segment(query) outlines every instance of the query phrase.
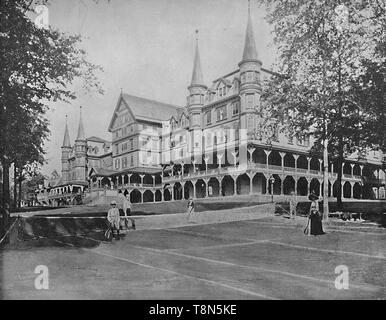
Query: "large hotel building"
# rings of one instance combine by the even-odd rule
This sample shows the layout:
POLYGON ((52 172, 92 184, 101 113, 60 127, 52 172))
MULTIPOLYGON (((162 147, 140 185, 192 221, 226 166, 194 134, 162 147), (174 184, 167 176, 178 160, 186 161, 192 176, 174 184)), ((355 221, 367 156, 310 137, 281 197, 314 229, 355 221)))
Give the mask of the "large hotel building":
MULTIPOLYGON (((210 86, 204 83, 201 67, 199 50, 197 41, 191 81, 185 106, 176 106, 138 97, 122 92, 119 97, 108 128, 112 135, 112 141, 106 141, 95 136, 86 138, 81 113, 76 140, 72 146, 66 123, 62 151, 62 176, 48 181, 46 187, 38 192, 38 201, 53 205, 75 203, 103 203, 129 193, 132 203, 145 202, 170 201, 192 198, 220 197, 252 195, 264 202, 268 201, 272 195, 280 202, 294 192, 302 201, 311 191, 321 195, 323 186, 323 160, 309 153, 314 139, 307 135, 301 137, 291 136, 280 131, 278 126, 264 114, 264 102, 260 99, 263 82, 273 73, 263 67, 256 48, 251 17, 249 13, 246 31, 244 48, 240 61, 233 71, 214 80, 210 86)), ((368 153, 347 155, 343 167, 343 180, 340 186, 337 181, 337 168, 333 159, 329 159, 329 195, 332 201, 340 188, 344 199, 385 199, 385 155, 380 151, 369 151, 368 153)))

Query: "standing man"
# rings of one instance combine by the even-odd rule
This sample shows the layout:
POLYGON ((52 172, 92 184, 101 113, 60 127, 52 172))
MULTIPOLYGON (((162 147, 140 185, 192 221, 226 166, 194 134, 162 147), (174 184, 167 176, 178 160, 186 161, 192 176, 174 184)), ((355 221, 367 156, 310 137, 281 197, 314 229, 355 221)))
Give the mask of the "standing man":
POLYGON ((188 201, 188 206, 187 204, 188 210, 188 222, 195 222, 193 221, 192 220, 192 219, 194 212, 195 205, 193 200, 191 196, 188 201))
POLYGON ((291 219, 295 219, 296 217, 296 213, 297 205, 298 203, 294 192, 291 192, 290 207, 290 217, 291 219))
POLYGON ((119 239, 120 236, 119 232, 120 224, 120 219, 119 208, 118 210, 116 201, 111 201, 111 207, 108 212, 107 215, 107 219, 110 225, 111 231, 114 236, 114 230, 116 230, 116 239, 119 239))
POLYGON ((129 229, 128 224, 128 220, 131 220, 132 228, 133 229, 135 230, 136 228, 135 224, 135 220, 128 217, 131 215, 132 207, 130 200, 130 196, 131 195, 127 194, 123 202, 123 208, 125 220, 125 225, 127 229, 129 229))

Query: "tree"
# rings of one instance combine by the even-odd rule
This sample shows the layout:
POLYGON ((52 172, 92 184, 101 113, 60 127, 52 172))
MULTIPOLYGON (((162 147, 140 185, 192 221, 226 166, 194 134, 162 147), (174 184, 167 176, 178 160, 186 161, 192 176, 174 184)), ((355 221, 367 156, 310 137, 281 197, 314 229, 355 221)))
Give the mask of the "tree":
POLYGON ((21 168, 25 165, 29 155, 34 154, 34 160, 38 160, 44 154, 42 145, 48 134, 48 123, 45 117, 49 102, 60 100, 68 102, 76 97, 74 92, 69 87, 76 79, 83 79, 83 85, 86 90, 94 90, 103 93, 95 73, 101 69, 87 60, 85 51, 80 48, 81 37, 65 34, 51 27, 43 28, 38 26, 28 16, 37 4, 48 4, 47 0, 36 1, 30 0, 3 0, 1 5, 0 20, 0 81, 0 159, 3 170, 3 192, 2 197, 3 203, 9 202, 9 166, 16 161, 17 167, 21 168), (29 143, 33 144, 33 148, 26 148, 29 143))
MULTIPOLYGON (((353 97, 352 86, 366 71, 366 67, 361 61, 366 56, 372 61, 385 59, 374 55, 375 49, 381 40, 381 30, 384 26, 383 16, 385 12, 383 1, 363 2, 341 1, 289 1, 283 0, 273 1, 261 0, 267 7, 267 18, 274 28, 274 39, 279 51, 279 60, 276 66, 278 75, 267 81, 262 97, 264 102, 262 106, 265 112, 282 124, 282 130, 298 136, 310 134, 316 139, 312 150, 318 152, 322 149, 323 141, 328 140, 328 150, 331 156, 335 158, 338 172, 337 178, 338 186, 342 183, 342 165, 344 157, 355 151, 364 149, 369 146, 369 132, 376 130, 367 125, 367 114, 370 110, 364 110, 353 97)), ((337 202, 340 209, 342 208, 342 199, 341 188, 338 188, 337 202)))

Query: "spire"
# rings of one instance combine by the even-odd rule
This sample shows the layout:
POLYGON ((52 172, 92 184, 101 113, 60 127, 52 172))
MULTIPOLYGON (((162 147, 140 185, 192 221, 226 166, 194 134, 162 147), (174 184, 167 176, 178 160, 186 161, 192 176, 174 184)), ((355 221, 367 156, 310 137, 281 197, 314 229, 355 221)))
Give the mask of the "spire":
POLYGON ((203 77, 201 67, 200 58, 198 44, 198 30, 196 30, 196 49, 194 63, 192 78, 191 82, 191 86, 197 86, 195 85, 205 86, 203 79, 203 77))
POLYGON ((250 4, 250 0, 248 0, 248 20, 246 32, 244 51, 243 53, 242 62, 245 61, 258 61, 258 56, 256 48, 255 40, 253 30, 251 15, 250 4))
POLYGON ((78 131, 77 138, 76 140, 80 140, 84 141, 85 139, 84 129, 83 125, 82 116, 82 108, 80 105, 80 115, 78 131))
POLYGON ((61 146, 65 147, 69 147, 71 146, 70 141, 69 133, 68 130, 67 119, 67 115, 64 117, 66 117, 65 132, 64 136, 63 145, 61 146))

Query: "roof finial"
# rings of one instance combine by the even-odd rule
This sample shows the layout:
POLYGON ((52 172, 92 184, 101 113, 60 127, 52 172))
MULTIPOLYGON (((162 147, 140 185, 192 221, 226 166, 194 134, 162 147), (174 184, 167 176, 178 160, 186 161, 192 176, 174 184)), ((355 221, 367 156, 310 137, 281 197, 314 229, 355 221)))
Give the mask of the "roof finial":
POLYGON ((65 122, 65 129, 64 138, 63 142, 62 147, 70 147, 70 139, 68 130, 67 117, 67 113, 65 116, 66 121, 65 122))
POLYGON ((195 30, 196 36, 196 44, 198 44, 198 36, 199 30, 197 29, 195 30))
POLYGON ((250 0, 248 0, 248 14, 250 15, 251 8, 251 4, 250 0))

